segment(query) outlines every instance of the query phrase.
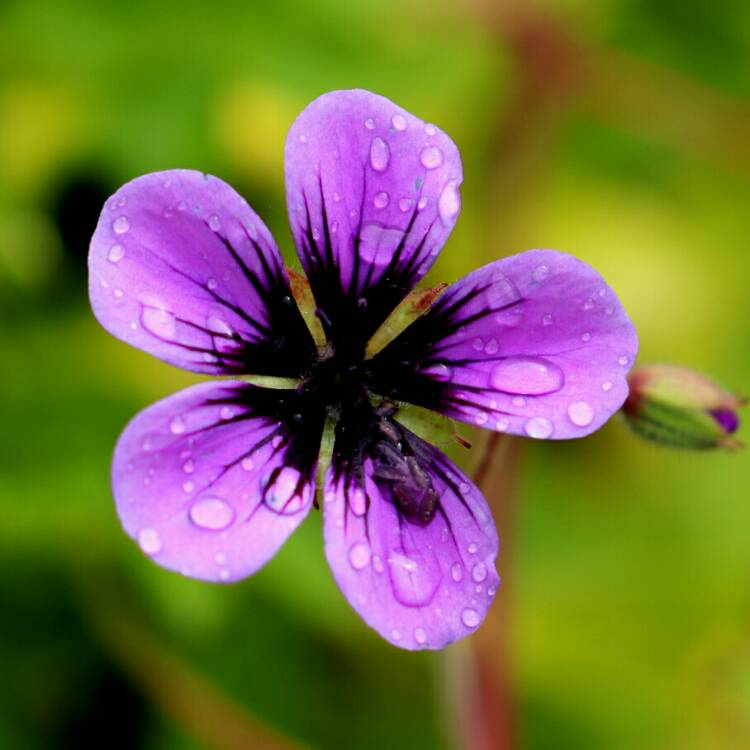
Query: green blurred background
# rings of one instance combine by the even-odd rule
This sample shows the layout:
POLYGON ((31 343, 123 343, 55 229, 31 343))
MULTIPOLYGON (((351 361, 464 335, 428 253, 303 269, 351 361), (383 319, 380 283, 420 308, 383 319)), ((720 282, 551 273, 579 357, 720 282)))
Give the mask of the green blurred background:
POLYGON ((750 465, 745 454, 686 455, 638 442, 617 418, 585 442, 519 445, 520 477, 498 518, 502 540, 501 637, 456 645, 443 654, 399 652, 368 630, 337 593, 323 558, 319 515, 314 513, 269 566, 251 579, 229 588, 191 581, 153 566, 119 528, 109 491, 109 459, 118 432, 137 410, 195 379, 111 339, 91 317, 84 288, 87 245, 104 199, 123 182, 145 172, 181 166, 212 172, 238 188, 269 225, 291 263, 294 254, 285 216, 282 151, 286 128, 307 102, 326 90, 359 86, 379 92, 450 133, 463 152, 463 214, 430 279, 451 280, 483 262, 536 246, 569 251, 597 267, 617 291, 640 331, 641 361, 672 361, 704 370, 734 390, 750 391, 750 209, 750 4, 729 0, 579 0, 431 3, 426 0, 278 0, 273 3, 3 1, 0 10, 0 748, 144 748, 158 750, 307 747, 320 749, 472 747, 464 711, 455 712, 455 697, 473 679, 471 658, 500 661, 511 692, 515 747, 527 750, 694 750, 750 748, 750 465))

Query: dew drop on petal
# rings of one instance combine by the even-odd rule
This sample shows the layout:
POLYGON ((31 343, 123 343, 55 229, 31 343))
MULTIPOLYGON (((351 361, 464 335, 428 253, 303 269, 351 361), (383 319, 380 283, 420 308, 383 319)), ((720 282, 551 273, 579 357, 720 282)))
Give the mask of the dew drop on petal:
POLYGON ((417 206, 418 210, 422 210, 427 206, 428 202, 428 201, 427 197, 421 197, 418 202, 417 206))
POLYGON ((549 267, 543 264, 536 267, 532 273, 532 277, 535 282, 540 283, 544 281, 549 275, 549 267))
POLYGON ((429 375, 432 379, 440 381, 447 381, 451 379, 453 372, 447 365, 440 363, 439 363, 428 366, 421 371, 425 374, 429 375))
POLYGON ((421 645, 425 643, 427 639, 427 635, 424 628, 419 627, 414 630, 413 636, 417 644, 421 645))
POLYGON ((570 419, 576 426, 584 427, 590 424, 593 420, 594 414, 594 410, 592 406, 586 402, 578 401, 570 404, 567 411, 570 419))
POLYGON ((373 130, 375 127, 375 123, 373 119, 374 118, 367 118, 364 123, 366 128, 369 130, 373 130))
POLYGON ((178 415, 173 418, 170 423, 170 430, 172 434, 177 435, 182 434, 185 430, 185 426, 182 417, 178 415))
POLYGON ((373 205, 378 209, 383 209, 388 205, 389 201, 389 196, 387 192, 381 191, 374 196, 373 205))
POLYGON ((420 159, 423 166, 428 169, 434 169, 440 166, 443 161, 443 155, 441 150, 435 146, 428 146, 421 152, 420 159))
POLYGON ((192 492, 194 489, 194 483, 191 481, 187 481, 183 483, 183 491, 188 494, 192 492))
POLYGON ((395 597, 403 604, 409 606, 420 606, 430 602, 440 582, 439 571, 434 570, 424 559, 418 560, 395 551, 390 553, 388 559, 389 569, 395 597))
POLYGON ((591 337, 591 333, 589 332, 584 332, 581 336, 581 341, 586 342, 590 341, 591 337))
POLYGON ((400 630, 396 629, 392 629, 391 634, 392 640, 396 641, 400 640, 401 636, 400 630))
POLYGON ((218 283, 216 279, 212 277, 207 280, 206 285, 208 289, 212 291, 216 289, 218 285, 218 283))
POLYGON ((602 384, 601 388, 606 392, 610 391, 613 387, 613 383, 610 381, 606 381, 602 384))
POLYGON ((145 306, 141 315, 141 322, 144 328, 156 336, 163 339, 173 339, 176 331, 176 322, 174 317, 168 310, 145 306))
POLYGON ((255 468, 255 461, 249 456, 247 456, 242 459, 241 464, 243 470, 250 472, 255 468))
POLYGON ((491 338, 487 343, 484 348, 485 353, 489 355, 493 355, 497 353, 499 349, 499 344, 495 338, 491 338))
POLYGON ((235 517, 235 512, 232 506, 220 498, 214 497, 205 497, 196 501, 190 508, 189 515, 192 522, 197 526, 204 529, 214 531, 219 531, 228 527, 233 521, 235 517))
POLYGON ((473 628, 477 627, 479 625, 480 619, 479 615, 477 611, 471 608, 465 608, 462 612, 461 618, 463 623, 466 627, 473 628))
POLYGON ((375 554, 372 559, 373 567, 377 573, 382 573, 384 570, 384 565, 381 557, 375 554))
POLYGON ((526 399, 520 396, 517 396, 512 399, 512 404, 517 407, 524 407, 526 404, 526 399))
POLYGON ((162 541, 157 531, 152 528, 144 528, 137 534, 137 541, 143 552, 149 555, 154 555, 159 553, 162 549, 162 541))
POLYGON ((392 124, 394 129, 398 131, 403 131, 406 129, 407 125, 405 118, 402 115, 398 114, 392 117, 392 124))
POLYGON ((550 314, 545 314, 542 319, 542 322, 544 326, 549 326, 552 324, 553 320, 553 316, 550 314))
POLYGON ((550 420, 544 417, 532 417, 525 422, 524 427, 526 434, 530 437, 538 439, 545 439, 551 436, 553 430, 553 426, 550 420))
POLYGON ((619 365, 625 367, 623 366, 627 366, 629 362, 629 358, 627 356, 623 355, 624 356, 619 357, 618 362, 619 365))
POLYGON ((460 195, 458 190, 456 181, 449 181, 444 187, 438 199, 438 209, 441 220, 445 226, 451 226, 460 209, 460 195))
POLYGON ((112 223, 112 228, 115 234, 121 235, 127 232, 130 227, 130 223, 129 219, 125 216, 120 216, 112 223))
POLYGON ((473 542, 469 544, 467 548, 469 553, 471 554, 475 554, 478 550, 478 545, 473 542))
POLYGON ((492 371, 490 377, 490 383, 493 388, 510 394, 539 395, 555 392, 561 388, 564 382, 564 376, 560 367, 551 361, 540 358, 524 357, 510 357, 501 361, 492 371))
POLYGON ((390 157, 390 152, 387 144, 381 137, 375 137, 372 141, 370 149, 370 162, 373 168, 377 171, 384 171, 388 165, 390 157))
POLYGON ((194 462, 190 459, 188 459, 183 465, 183 470, 186 474, 190 474, 194 472, 194 462))
POLYGON ((487 422, 489 418, 487 412, 480 411, 476 413, 474 419, 475 423, 479 426, 483 425, 487 422))
POLYGON ((211 229, 216 232, 220 230, 221 226, 221 222, 219 218, 216 214, 212 214, 208 219, 208 224, 211 229))
POLYGON ((360 570, 367 566, 370 560, 370 549, 365 543, 355 543, 350 549, 348 555, 351 566, 356 570, 360 570))
POLYGON ((398 202, 398 206, 401 211, 405 213, 409 211, 413 203, 412 199, 406 198, 401 198, 398 202))
POLYGON ((110 247, 107 258, 112 263, 118 263, 124 256, 124 247, 120 244, 115 244, 110 247))
POLYGON ((475 582, 479 583, 485 580, 487 576, 487 568, 485 563, 479 561, 472 569, 472 577, 475 582))

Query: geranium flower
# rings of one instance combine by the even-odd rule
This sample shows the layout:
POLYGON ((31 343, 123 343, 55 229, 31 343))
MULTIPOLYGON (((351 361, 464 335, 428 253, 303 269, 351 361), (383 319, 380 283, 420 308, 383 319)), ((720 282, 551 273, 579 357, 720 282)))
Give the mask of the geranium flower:
POLYGON ((377 94, 356 90, 327 93, 309 105, 290 128, 285 149, 288 212, 297 250, 312 291, 326 343, 317 345, 295 301, 280 254, 267 228, 243 198, 218 178, 185 169, 149 174, 127 183, 107 202, 92 240, 89 260, 91 301, 96 318, 113 335, 180 368, 226 378, 190 387, 144 410, 129 423, 116 445, 112 473, 117 510, 126 532, 160 565, 195 578, 228 583, 249 576, 268 561, 313 507, 319 450, 326 422, 336 424, 333 454, 322 489, 325 550, 337 584, 354 609, 387 640, 406 649, 442 647, 478 628, 496 592, 498 539, 489 508, 476 485, 438 449, 406 428, 399 419, 401 403, 415 404, 484 428, 539 438, 564 439, 585 436, 598 428, 622 405, 628 391, 625 377, 638 348, 634 329, 613 292, 593 269, 569 255, 540 249, 493 262, 449 286, 434 305, 372 357, 366 343, 432 265, 459 215, 462 169, 458 149, 447 135, 377 94), (262 387, 241 378, 247 374, 296 379, 288 389, 262 387))

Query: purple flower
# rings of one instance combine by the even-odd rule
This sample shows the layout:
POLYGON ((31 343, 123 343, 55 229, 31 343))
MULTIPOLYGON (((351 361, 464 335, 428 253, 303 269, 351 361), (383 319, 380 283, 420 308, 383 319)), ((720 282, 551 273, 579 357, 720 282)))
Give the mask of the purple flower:
POLYGON ((313 506, 319 449, 326 422, 336 425, 334 450, 322 490, 325 551, 337 583, 354 609, 386 639, 405 649, 440 648, 478 628, 496 592, 498 540, 488 505, 475 485, 444 454, 401 424, 398 403, 416 404, 484 428, 539 438, 564 439, 584 436, 599 428, 622 405, 628 391, 625 377, 638 349, 634 329, 612 290, 593 269, 571 256, 539 249, 491 263, 448 287, 435 304, 374 356, 367 357, 366 343, 432 265, 459 215, 462 171, 458 149, 446 134, 379 96, 357 90, 328 93, 310 104, 291 127, 285 149, 288 212, 298 253, 311 287, 327 343, 317 347, 291 294, 289 281, 273 237, 245 200, 220 179, 184 169, 146 175, 123 186, 103 209, 90 249, 90 297, 96 317, 113 335, 178 367, 227 378, 190 387, 148 408, 134 418, 120 437, 113 460, 113 490, 123 527, 157 563, 190 577, 230 582, 252 574, 273 556, 313 506), (295 378, 297 386, 283 389, 255 386, 240 377, 247 374, 295 378))

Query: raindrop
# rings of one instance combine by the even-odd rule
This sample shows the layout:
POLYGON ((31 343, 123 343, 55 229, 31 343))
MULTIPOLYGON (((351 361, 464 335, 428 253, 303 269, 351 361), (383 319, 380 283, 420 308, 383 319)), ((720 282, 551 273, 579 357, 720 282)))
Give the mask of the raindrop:
POLYGON ((393 629, 391 632, 391 636, 394 641, 396 641, 400 640, 401 636, 401 632, 397 629, 393 629))
POLYGON ((424 628, 419 627, 414 630, 413 636, 417 644, 421 645, 425 643, 427 639, 427 634, 424 628))
POLYGON ((241 464, 243 470, 250 472, 255 468, 255 462, 250 456, 246 456, 246 457, 242 459, 241 464))
POLYGON ((611 390, 614 384, 610 381, 606 381, 601 386, 603 391, 607 392, 611 390))
POLYGON ((406 198, 401 198, 398 203, 398 206, 401 211, 405 213, 409 211, 413 203, 412 199, 406 198))
POLYGON ((382 573, 384 570, 384 565, 382 560, 379 555, 374 555, 372 559, 374 569, 379 573, 382 573))
POLYGON ((406 129, 407 125, 405 118, 402 115, 398 114, 392 117, 392 124, 395 130, 399 131, 403 131, 406 129))
POLYGON ((216 232, 220 230, 221 226, 221 221, 217 215, 213 214, 208 219, 208 224, 211 229, 216 232))
POLYGON ((219 498, 215 497, 205 497, 196 501, 190 508, 189 515, 192 522, 197 526, 204 529, 214 531, 219 531, 228 527, 233 521, 235 517, 235 512, 231 505, 219 498))
POLYGON ((144 328, 156 336, 163 339, 173 339, 176 331, 176 324, 174 316, 168 310, 145 306, 141 315, 141 322, 144 328))
POLYGON ((471 608, 465 608, 462 612, 461 618, 463 623, 466 627, 474 628, 478 626, 480 621, 479 615, 477 611, 471 608))
POLYGON ((497 353, 499 349, 499 344, 495 338, 491 338, 487 343, 484 348, 485 353, 489 355, 493 355, 497 353))
POLYGON ((375 123, 373 119, 374 118, 367 118, 365 121, 365 127, 369 130, 373 130, 375 127, 375 123))
POLYGON ((436 134, 437 130, 435 126, 431 124, 427 123, 429 124, 425 124, 425 131, 428 136, 433 136, 436 134))
POLYGON ((463 566, 459 563, 454 563, 451 567, 451 575, 452 579, 456 582, 460 582, 463 577, 463 566))
POLYGON ((422 196, 419 200, 417 206, 418 210, 423 210, 427 205, 428 201, 427 197, 422 196))
POLYGON ((182 417, 178 415, 173 418, 170 423, 170 431, 175 435, 182 434, 185 430, 185 426, 182 417))
POLYGON ((472 346, 475 351, 482 351, 484 348, 484 343, 481 337, 476 337, 472 342, 472 346))
POLYGON ((532 273, 532 277, 535 282, 540 283, 544 281, 549 275, 549 270, 548 266, 544 265, 538 265, 532 273))
POLYGON ((581 340, 585 342, 586 342, 590 341, 591 337, 591 333, 589 332, 584 332, 581 336, 581 340))
POLYGON ((130 226, 130 222, 126 216, 121 216, 113 222, 112 228, 115 234, 121 235, 125 233, 129 230, 130 226))
POLYGON ((443 161, 443 155, 441 150, 435 146, 428 146, 421 152, 420 159, 423 166, 428 169, 434 169, 440 166, 443 161))
POLYGON ((384 171, 388 166, 390 155, 389 148, 386 142, 381 137, 375 137, 371 143, 370 152, 370 162, 373 168, 377 171, 384 171))
POLYGON ((537 439, 546 439, 553 433, 553 426, 550 420, 544 417, 534 417, 526 421, 524 428, 528 436, 537 439))
POLYGON ((152 528, 144 528, 138 533, 137 540, 143 552, 149 555, 157 555, 162 549, 162 541, 157 531, 152 528))
POLYGON ((191 481, 187 481, 183 483, 183 491, 188 494, 192 492, 194 489, 194 483, 191 481))
POLYGON ((456 181, 449 181, 444 187, 438 200, 438 209, 441 220, 445 226, 451 226, 460 209, 460 195, 458 190, 456 181))
POLYGON ((479 583, 485 580, 487 576, 487 568, 485 563, 479 561, 472 569, 472 577, 475 582, 479 583))
POLYGON ((358 516, 363 516, 366 512, 366 497, 364 492, 361 488, 357 488, 351 493, 350 506, 354 514, 358 516))
POLYGON ((212 277, 211 277, 207 280, 206 284, 207 288, 212 291, 216 289, 218 284, 216 279, 212 277))
POLYGON ((183 470, 186 474, 190 474, 194 472, 194 462, 190 459, 188 459, 183 465, 183 470))
POLYGON ((491 309, 498 309, 506 307, 520 299, 520 295, 515 286, 508 277, 499 271, 495 271, 491 278, 486 291, 486 297, 488 304, 491 309))
POLYGON ((564 376, 561 368, 551 361, 540 358, 524 357, 510 357, 501 361, 492 371, 490 377, 490 384, 497 390, 512 394, 537 395, 555 392, 561 388, 564 382, 564 376))
POLYGON ((107 258, 112 263, 118 263, 124 256, 124 247, 120 244, 115 244, 110 247, 107 258))
POLYGON ((356 543, 350 548, 348 556, 351 566, 356 570, 360 570, 367 566, 370 560, 370 549, 365 543, 356 543))
POLYGON ((526 404, 526 399, 522 397, 518 396, 517 396, 512 399, 512 401, 513 405, 517 407, 524 407, 526 404))
POLYGON ((581 401, 570 404, 567 411, 570 419, 575 425, 582 427, 588 426, 592 422, 594 415, 594 410, 592 406, 586 402, 581 401))
POLYGON ((419 560, 394 551, 388 556, 389 571, 396 599, 403 604, 409 606, 420 606, 428 603, 433 597, 440 583, 439 571, 434 569, 435 566, 428 566, 425 560, 420 556, 419 560))
POLYGON ((471 554, 475 554, 478 550, 478 544, 477 544, 473 542, 469 544, 467 548, 469 553, 471 554))
POLYGON ((544 326, 548 326, 552 324, 553 320, 553 316, 550 314, 545 314, 542 319, 542 322, 544 326))
POLYGON ((588 311, 594 308, 594 301, 592 298, 588 298, 584 303, 583 305, 583 309, 584 311, 588 311))
POLYGON ((382 191, 377 193, 374 197, 373 201, 373 205, 378 209, 383 209, 388 205, 389 201, 389 196, 387 192, 382 191))
POLYGON ((623 366, 627 366, 629 362, 629 358, 627 356, 623 355, 624 356, 619 357, 618 362, 619 365, 625 367, 623 366))
POLYGON ((231 419, 234 413, 232 407, 224 405, 226 406, 221 407, 220 412, 220 419, 225 420, 231 419))
POLYGON ((440 363, 429 366, 423 369, 423 373, 430 376, 434 379, 440 381, 447 381, 451 379, 452 375, 452 370, 447 365, 440 363))

